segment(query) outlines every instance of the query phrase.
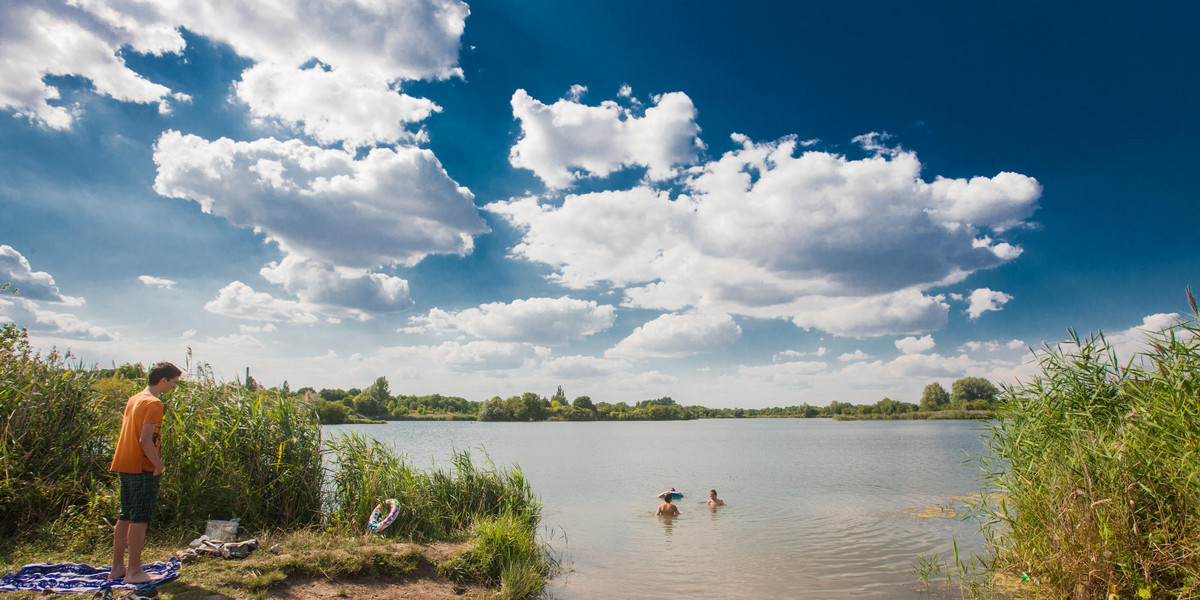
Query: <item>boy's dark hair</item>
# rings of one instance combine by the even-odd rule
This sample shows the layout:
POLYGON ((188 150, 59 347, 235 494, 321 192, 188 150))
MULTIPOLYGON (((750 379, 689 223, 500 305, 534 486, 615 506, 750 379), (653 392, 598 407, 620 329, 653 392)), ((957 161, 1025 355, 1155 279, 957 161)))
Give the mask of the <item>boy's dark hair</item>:
POLYGON ((173 379, 182 375, 182 371, 172 363, 164 361, 153 366, 148 373, 148 384, 154 385, 165 379, 173 379))

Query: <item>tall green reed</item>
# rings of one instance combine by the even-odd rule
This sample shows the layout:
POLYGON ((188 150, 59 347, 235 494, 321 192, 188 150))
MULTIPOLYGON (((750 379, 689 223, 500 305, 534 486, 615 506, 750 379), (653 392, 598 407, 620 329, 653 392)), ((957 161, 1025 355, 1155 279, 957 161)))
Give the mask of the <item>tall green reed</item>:
POLYGON ((1000 570, 1029 573, 1039 582, 1035 594, 1054 598, 1155 597, 1196 597, 1200 592, 1200 326, 1194 316, 1148 338, 1148 349, 1122 364, 1103 335, 1082 338, 1072 332, 1069 342, 1045 349, 1040 358, 1040 374, 1022 386, 1004 390, 1009 400, 992 429, 989 482, 997 493, 988 509, 995 519, 990 541, 1000 570))
POLYGON ((207 519, 228 519, 236 516, 250 529, 293 527, 317 523, 321 516, 321 489, 324 476, 321 459, 320 429, 314 409, 301 399, 284 397, 269 391, 251 391, 240 385, 217 382, 208 367, 201 365, 189 379, 172 393, 166 407, 163 428, 164 481, 158 510, 166 521, 191 529, 199 528, 207 519))
POLYGON ((0 332, 0 454, 0 537, 27 536, 43 523, 59 516, 69 506, 87 503, 92 491, 103 478, 112 456, 104 435, 112 425, 112 418, 92 392, 90 373, 77 367, 72 356, 53 351, 43 355, 32 352, 25 331, 10 325, 0 332))

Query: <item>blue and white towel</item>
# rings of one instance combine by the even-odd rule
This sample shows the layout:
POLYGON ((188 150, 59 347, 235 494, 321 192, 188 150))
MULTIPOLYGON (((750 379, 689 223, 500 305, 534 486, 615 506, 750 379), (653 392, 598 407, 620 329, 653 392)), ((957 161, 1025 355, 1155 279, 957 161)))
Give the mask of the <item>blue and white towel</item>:
POLYGON ((0 591, 27 591, 69 593, 89 593, 107 588, 132 589, 142 589, 159 585, 179 577, 181 564, 177 558, 173 557, 167 561, 163 561, 143 564, 143 570, 153 579, 149 582, 137 584, 126 583, 122 580, 107 580, 111 567, 96 567, 79 563, 43 563, 24 566, 18 572, 0 576, 0 591))

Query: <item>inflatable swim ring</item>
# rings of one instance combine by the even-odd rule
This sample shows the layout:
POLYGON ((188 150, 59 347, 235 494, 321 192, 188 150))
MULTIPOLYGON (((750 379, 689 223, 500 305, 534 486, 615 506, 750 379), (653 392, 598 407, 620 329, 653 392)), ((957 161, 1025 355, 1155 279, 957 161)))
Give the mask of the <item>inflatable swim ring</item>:
POLYGON ((368 531, 378 533, 392 524, 398 515, 399 507, 397 499, 387 499, 375 507, 368 520, 368 531), (388 507, 385 515, 385 506, 388 507))
POLYGON ((661 493, 656 497, 665 499, 666 496, 670 495, 672 498, 672 500, 677 500, 683 498, 683 494, 679 492, 673 490, 669 490, 661 493))

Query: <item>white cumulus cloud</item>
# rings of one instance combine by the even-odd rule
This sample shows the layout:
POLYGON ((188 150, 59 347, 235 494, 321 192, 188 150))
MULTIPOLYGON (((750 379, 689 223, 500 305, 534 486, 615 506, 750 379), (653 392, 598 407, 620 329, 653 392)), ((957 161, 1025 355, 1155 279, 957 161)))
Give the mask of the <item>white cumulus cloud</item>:
POLYGON ((938 215, 947 210, 947 192, 921 179, 921 164, 914 152, 897 150, 857 160, 813 149, 799 151, 795 137, 760 144, 735 134, 741 148, 688 170, 682 180, 683 193, 673 194, 643 185, 627 190, 568 195, 560 203, 523 196, 485 206, 521 232, 523 240, 512 249, 514 256, 552 267, 554 280, 574 289, 608 285, 622 289, 627 306, 677 312, 690 310, 792 320, 796 325, 850 337, 924 333, 945 325, 949 309, 944 297, 928 290, 961 282, 974 272, 999 266, 1020 256, 1020 248, 995 237, 1034 210, 1041 186, 1015 184, 1018 178, 1005 173, 994 186, 977 177, 963 184, 988 189, 988 193, 968 193, 972 210, 958 210, 953 225, 938 215), (991 203, 1005 207, 988 212, 991 203))
POLYGON ((521 122, 522 136, 510 151, 510 161, 513 166, 532 170, 546 185, 555 188, 565 187, 580 177, 602 177, 627 167, 644 166, 650 179, 660 180, 675 176, 678 166, 694 163, 702 146, 698 138, 699 128, 695 122, 696 110, 690 98, 681 92, 668 93, 654 98, 654 105, 642 111, 624 107, 613 101, 606 101, 597 106, 589 106, 578 102, 586 88, 576 87, 565 97, 548 106, 533 98, 524 89, 518 89, 510 99, 514 117, 521 122))
POLYGON ((58 104, 59 91, 43 79, 48 75, 77 75, 89 79, 95 92, 125 102, 158 103, 161 112, 170 112, 169 100, 187 101, 187 96, 152 82, 127 67, 122 56, 129 50, 145 54, 182 53, 185 44, 181 29, 225 46, 254 63, 244 74, 236 92, 256 117, 274 119, 301 129, 323 143, 341 141, 353 147, 415 139, 405 125, 425 118, 436 107, 429 101, 404 95, 398 90, 404 81, 459 78, 458 55, 469 7, 459 0, 347 0, 335 3, 282 0, 270 3, 217 0, 160 0, 152 3, 123 0, 75 0, 68 2, 17 0, 0 4, 0 105, 53 128, 68 128, 79 110, 58 104), (316 63, 324 68, 301 70, 316 63))
POLYGON ((266 63, 252 67, 243 73, 241 81, 235 85, 238 97, 249 105, 252 116, 264 119, 274 119, 300 129, 323 145, 344 142, 347 147, 361 147, 400 141, 415 141, 423 138, 423 133, 410 131, 407 125, 421 121, 441 109, 430 100, 408 96, 391 89, 386 81, 373 74, 344 69, 326 70, 318 67, 304 68, 266 63))
POLYGON ((895 341, 895 346, 904 354, 914 354, 925 353, 933 349, 936 345, 932 335, 927 335, 920 338, 912 336, 903 338, 895 341))
POLYGON ((467 254, 473 249, 473 235, 489 231, 473 204, 471 192, 452 181, 432 152, 419 148, 375 149, 360 160, 346 152, 309 146, 297 140, 283 142, 271 139, 240 143, 224 138, 213 141, 168 130, 155 145, 154 159, 159 168, 154 188, 162 196, 195 200, 205 212, 221 217, 237 226, 261 231, 287 253, 346 267, 367 269, 391 263, 415 264, 427 255, 436 253, 467 254))
POLYGON ((693 312, 684 314, 664 314, 634 330, 631 334, 605 353, 608 358, 682 357, 722 349, 732 344, 741 336, 742 330, 729 315, 713 315, 693 312))
POLYGON ((74 122, 79 109, 60 104, 60 90, 46 81, 45 77, 73 75, 86 78, 95 92, 120 101, 146 104, 158 103, 165 109, 170 98, 184 100, 186 96, 172 93, 168 87, 150 81, 127 67, 122 56, 126 47, 138 53, 159 54, 183 50, 183 38, 174 28, 159 21, 156 8, 148 4, 124 11, 113 9, 99 2, 85 1, 66 3, 11 0, 0 3, 0 108, 12 109, 16 114, 54 129, 66 129, 74 122))
POLYGON ((967 313, 970 319, 978 319, 983 313, 993 311, 998 311, 1002 310, 1003 306, 1012 299, 1011 295, 1001 292, 992 290, 988 288, 980 288, 972 291, 968 298, 968 304, 967 313))
POLYGON ((256 292, 249 286, 239 281, 233 281, 220 290, 216 298, 205 304, 205 310, 220 315, 241 319, 263 321, 309 323, 317 322, 317 318, 309 306, 299 302, 275 298, 266 292, 256 292))
POLYGON ((324 312, 359 318, 369 315, 396 312, 411 307, 408 282, 404 279, 380 273, 372 273, 362 269, 336 267, 321 261, 306 259, 295 256, 287 256, 281 261, 271 263, 259 271, 266 281, 283 286, 288 292, 296 295, 302 302, 325 306, 324 312))
POLYGON ((411 323, 419 325, 421 329, 448 332, 463 332, 482 339, 503 342, 520 342, 544 345, 560 345, 609 329, 615 320, 615 309, 611 306, 564 296, 559 298, 539 298, 519 299, 509 303, 488 303, 478 307, 455 312, 432 309, 427 315, 410 319, 411 323))

